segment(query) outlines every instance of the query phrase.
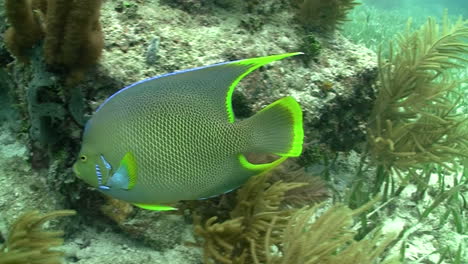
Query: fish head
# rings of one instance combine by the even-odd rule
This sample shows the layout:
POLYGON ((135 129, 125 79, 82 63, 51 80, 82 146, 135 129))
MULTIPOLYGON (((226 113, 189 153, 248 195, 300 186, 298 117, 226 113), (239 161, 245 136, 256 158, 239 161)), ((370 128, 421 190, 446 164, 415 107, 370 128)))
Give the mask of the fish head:
POLYGON ((98 168, 101 163, 100 156, 98 153, 91 150, 86 149, 82 149, 79 154, 77 159, 73 166, 73 170, 77 177, 81 179, 90 185, 97 188, 99 184, 98 180, 99 172, 100 171, 95 169, 98 168))

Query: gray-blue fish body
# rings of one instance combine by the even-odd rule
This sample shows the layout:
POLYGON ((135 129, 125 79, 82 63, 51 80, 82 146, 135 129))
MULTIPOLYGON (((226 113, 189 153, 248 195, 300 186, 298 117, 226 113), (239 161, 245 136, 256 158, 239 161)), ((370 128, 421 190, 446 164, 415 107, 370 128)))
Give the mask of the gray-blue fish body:
POLYGON ((110 196, 151 209, 152 205, 171 203, 181 200, 191 200, 209 197, 220 194, 238 187, 250 177, 275 167, 288 157, 300 155, 303 141, 302 114, 299 104, 291 97, 285 97, 268 106, 252 117, 242 121, 235 122, 231 104, 231 98, 235 87, 240 80, 254 70, 270 62, 298 54, 290 53, 217 64, 164 75, 135 83, 119 91, 107 99, 98 109, 86 126, 79 160, 74 164, 74 169, 78 176, 110 196), (282 157, 275 162, 257 165, 249 163, 243 154, 252 152, 277 154, 282 157))

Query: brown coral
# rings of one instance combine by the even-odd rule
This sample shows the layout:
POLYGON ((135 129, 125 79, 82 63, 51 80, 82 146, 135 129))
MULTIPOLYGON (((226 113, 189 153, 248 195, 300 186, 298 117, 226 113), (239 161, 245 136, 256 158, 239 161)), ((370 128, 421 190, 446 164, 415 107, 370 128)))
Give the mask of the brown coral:
POLYGON ((466 71, 466 66, 468 50, 468 21, 460 19, 454 23, 450 23, 446 14, 440 26, 430 17, 426 24, 414 32, 408 31, 397 39, 396 45, 390 43, 389 48, 390 52, 388 60, 384 59, 380 53, 379 60, 379 69, 380 89, 374 105, 369 123, 368 139, 371 156, 377 164, 399 173, 413 169, 420 168, 422 164, 435 163, 449 168, 451 163, 458 158, 467 157, 468 145, 468 137, 466 131, 468 124, 467 115, 461 115, 458 111, 464 96, 460 92, 466 82, 462 75, 454 74, 456 70, 466 71))
POLYGON ((357 241, 353 238, 357 233, 353 229, 353 216, 361 214, 369 206, 364 206, 360 209, 352 210, 343 205, 337 204, 328 209, 321 216, 318 212, 325 206, 319 205, 312 207, 306 207, 295 212, 291 217, 282 234, 282 239, 280 243, 275 243, 270 239, 270 235, 276 222, 273 222, 265 238, 263 251, 267 254, 265 264, 353 264, 357 263, 362 264, 385 263, 385 264, 400 263, 396 258, 390 258, 383 261, 381 256, 385 250, 396 237, 396 234, 384 235, 375 233, 372 237, 357 241), (279 247, 281 254, 270 252, 273 246, 279 247))
POLYGON ((8 49, 21 61, 27 61, 27 51, 44 37, 44 56, 47 63, 58 68, 64 66, 68 71, 68 82, 73 84, 82 79, 85 70, 99 59, 104 45, 101 27, 99 21, 101 0, 23 0, 19 1, 7 0, 6 5, 7 16, 11 26, 7 31, 5 37, 8 49))
POLYGON ((336 29, 340 25, 346 21, 346 17, 349 11, 353 9, 358 3, 354 0, 303 0, 299 5, 298 16, 299 20, 303 23, 304 26, 310 29, 317 29, 321 30, 330 31, 336 29))
POLYGON ((6 14, 11 26, 5 33, 5 44, 8 50, 22 62, 27 62, 27 51, 33 47, 43 36, 43 33, 38 22, 38 18, 32 13, 33 7, 38 7, 38 3, 33 5, 30 0, 6 0, 5 5, 6 14))
POLYGON ((73 215, 77 213, 72 210, 60 210, 42 215, 36 211, 26 213, 16 220, 16 221, 11 227, 5 244, 0 247, 0 264, 60 264, 63 252, 50 249, 52 247, 63 245, 63 231, 46 231, 42 230, 42 225, 46 222, 53 218, 73 215))
POLYGON ((134 210, 133 206, 131 204, 124 201, 118 200, 108 196, 105 196, 106 200, 106 204, 102 205, 100 209, 102 213, 111 219, 119 225, 121 225, 133 214, 134 210))
POLYGON ((280 180, 271 182, 273 173, 265 175, 259 175, 249 180, 237 193, 237 204, 230 214, 230 219, 220 220, 220 217, 214 216, 205 221, 199 215, 195 217, 195 232, 204 250, 204 263, 241 264, 315 264, 362 263, 366 264, 381 263, 399 263, 395 258, 384 262, 380 262, 382 253, 394 239, 393 235, 384 236, 377 234, 359 241, 354 240, 355 233, 353 217, 362 213, 374 204, 375 200, 356 210, 352 210, 342 205, 335 205, 322 214, 325 206, 306 206, 301 209, 295 209, 291 207, 283 207, 284 201, 288 198, 287 193, 302 188, 307 188, 305 183, 287 183, 280 180))
POLYGON ((49 12, 47 15, 47 24, 46 35, 44 43, 44 52, 46 60, 49 64, 64 65, 70 70, 69 82, 75 82, 83 77, 84 71, 98 60, 101 55, 104 44, 102 31, 99 21, 101 0, 83 0, 79 1, 57 0, 49 1, 49 12))
POLYGON ((285 228, 289 216, 294 209, 284 210, 280 208, 286 192, 305 185, 305 183, 287 183, 280 181, 273 183, 269 183, 268 180, 271 174, 267 175, 259 175, 252 178, 237 192, 237 204, 230 214, 230 219, 220 222, 216 216, 211 217, 205 223, 200 216, 195 216, 195 233, 204 240, 197 241, 204 247, 204 259, 205 263, 221 263, 225 264, 242 263, 252 263, 252 258, 264 258, 261 256, 253 255, 252 252, 263 252, 261 248, 263 244, 259 243, 270 228, 270 222, 276 218, 275 229, 270 238, 273 241, 279 241, 278 231, 285 228))

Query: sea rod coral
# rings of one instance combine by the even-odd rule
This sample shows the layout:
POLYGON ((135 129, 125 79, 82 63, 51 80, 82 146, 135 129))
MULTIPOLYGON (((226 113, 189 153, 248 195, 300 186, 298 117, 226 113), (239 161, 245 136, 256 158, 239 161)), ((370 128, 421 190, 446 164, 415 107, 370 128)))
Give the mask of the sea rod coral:
POLYGON ((58 246, 63 244, 63 231, 46 231, 42 230, 42 225, 46 222, 54 218, 77 214, 72 210, 60 210, 41 215, 38 211, 28 212, 19 217, 11 227, 6 241, 4 245, 0 246, 0 264, 60 264, 63 252, 51 249, 51 247, 58 246))

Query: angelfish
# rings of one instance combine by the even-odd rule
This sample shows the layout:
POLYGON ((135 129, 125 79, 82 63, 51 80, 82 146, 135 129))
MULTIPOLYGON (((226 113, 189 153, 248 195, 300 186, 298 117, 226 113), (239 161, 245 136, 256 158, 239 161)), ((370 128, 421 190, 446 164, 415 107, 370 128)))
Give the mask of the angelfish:
POLYGON ((231 100, 234 89, 241 79, 256 69, 268 63, 302 53, 289 53, 227 62, 166 74, 140 81, 118 91, 101 104, 86 125, 83 134, 83 141, 79 156, 73 167, 77 176, 100 191, 110 196, 150 210, 170 210, 175 208, 167 205, 182 200, 196 200, 214 196, 233 190, 241 185, 250 177, 274 168, 288 157, 295 157, 301 154, 304 135, 302 123, 302 111, 296 100, 289 96, 280 99, 267 106, 251 117, 241 121, 235 121, 231 100), (266 164, 252 164, 246 158, 246 153, 272 153, 280 156, 277 160, 266 164))

